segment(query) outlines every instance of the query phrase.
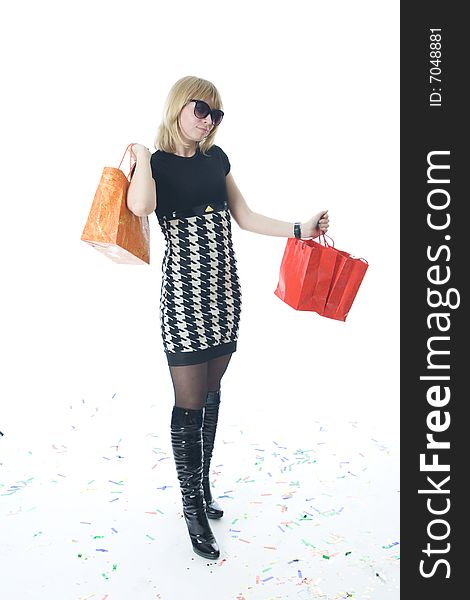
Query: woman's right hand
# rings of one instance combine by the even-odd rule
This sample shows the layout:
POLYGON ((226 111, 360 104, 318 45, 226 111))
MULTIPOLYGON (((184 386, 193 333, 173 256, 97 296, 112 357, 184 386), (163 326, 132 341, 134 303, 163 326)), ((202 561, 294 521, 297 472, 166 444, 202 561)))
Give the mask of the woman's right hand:
POLYGON ((132 144, 131 150, 132 156, 136 161, 143 157, 149 157, 150 155, 150 150, 142 144, 141 144, 136 143, 132 144))

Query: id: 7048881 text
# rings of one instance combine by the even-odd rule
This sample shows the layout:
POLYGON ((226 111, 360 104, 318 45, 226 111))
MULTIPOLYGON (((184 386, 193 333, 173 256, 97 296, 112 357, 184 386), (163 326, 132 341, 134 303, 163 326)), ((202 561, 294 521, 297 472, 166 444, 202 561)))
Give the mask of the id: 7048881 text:
POLYGON ((442 59, 441 28, 437 29, 429 29, 429 61, 430 65, 429 70, 429 83, 431 88, 429 98, 429 103, 431 107, 440 107, 442 104, 442 95, 441 78, 442 70, 440 66, 442 59))

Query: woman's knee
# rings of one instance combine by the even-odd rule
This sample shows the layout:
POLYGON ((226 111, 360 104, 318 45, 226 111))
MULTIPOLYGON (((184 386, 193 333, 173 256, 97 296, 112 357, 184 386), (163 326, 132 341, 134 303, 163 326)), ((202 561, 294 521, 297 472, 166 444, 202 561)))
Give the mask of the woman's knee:
POLYGON ((226 371, 232 355, 230 354, 224 356, 213 359, 209 362, 208 366, 207 389, 209 391, 218 391, 220 388, 222 378, 226 371))

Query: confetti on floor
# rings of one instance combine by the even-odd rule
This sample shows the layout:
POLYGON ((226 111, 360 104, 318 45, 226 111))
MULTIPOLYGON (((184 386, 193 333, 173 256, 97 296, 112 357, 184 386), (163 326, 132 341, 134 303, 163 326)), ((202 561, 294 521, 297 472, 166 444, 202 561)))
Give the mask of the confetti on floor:
POLYGON ((314 422, 309 433, 289 437, 258 430, 255 423, 230 422, 220 417, 211 475, 213 495, 225 511, 223 519, 209 521, 222 553, 218 561, 209 561, 197 556, 192 550, 182 513, 181 498, 172 455, 169 432, 163 426, 168 416, 158 404, 140 408, 141 414, 129 420, 130 400, 121 392, 100 400, 68 399, 61 435, 52 440, 34 439, 17 443, 14 429, 0 435, 0 513, 3 541, 0 551, 3 572, 2 591, 9 600, 76 600, 173 599, 189 596, 198 582, 207 586, 208 577, 214 597, 226 600, 335 600, 350 598, 361 600, 399 600, 399 528, 398 459, 393 440, 380 440, 357 421, 314 422))

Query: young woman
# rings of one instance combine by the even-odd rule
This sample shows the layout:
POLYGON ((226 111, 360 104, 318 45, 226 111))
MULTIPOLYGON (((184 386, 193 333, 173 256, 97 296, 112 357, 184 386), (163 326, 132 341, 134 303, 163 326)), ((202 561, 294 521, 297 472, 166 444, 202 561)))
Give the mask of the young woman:
POLYGON ((194 551, 205 558, 217 559, 221 555, 207 518, 219 519, 224 513, 212 496, 209 483, 209 470, 218 419, 221 380, 236 349, 241 308, 241 291, 231 233, 231 216, 243 230, 261 234, 284 237, 316 237, 329 229, 328 211, 321 211, 303 224, 276 220, 252 211, 241 194, 230 171, 230 162, 224 151, 213 142, 224 115, 220 93, 210 81, 188 75, 177 81, 169 92, 162 121, 157 134, 154 154, 141 144, 133 144, 132 149, 136 161, 127 197, 128 208, 136 215, 143 216, 155 212, 166 240, 160 301, 160 317, 162 338, 176 397, 171 419, 171 440, 183 504, 183 512, 194 551))

